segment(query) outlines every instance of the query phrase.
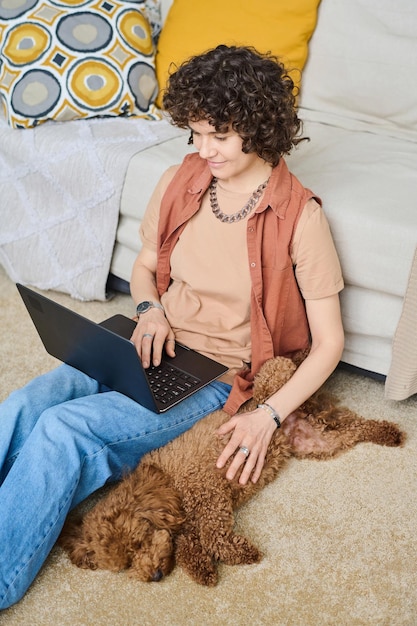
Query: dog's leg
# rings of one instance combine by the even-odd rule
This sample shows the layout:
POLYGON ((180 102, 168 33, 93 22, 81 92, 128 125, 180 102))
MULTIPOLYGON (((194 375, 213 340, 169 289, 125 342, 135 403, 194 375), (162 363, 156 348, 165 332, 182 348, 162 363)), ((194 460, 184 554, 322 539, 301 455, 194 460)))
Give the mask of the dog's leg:
POLYGON ((216 561, 221 561, 227 565, 250 564, 259 562, 262 558, 262 554, 254 544, 247 538, 233 531, 234 521, 234 516, 229 502, 225 501, 221 513, 214 524, 210 525, 199 518, 201 545, 210 551, 216 561))
MULTIPOLYGON (((258 562, 262 556, 259 550, 246 538, 233 532, 234 523, 232 486, 221 473, 214 477, 211 473, 210 480, 202 481, 202 488, 190 490, 185 496, 183 493, 183 505, 187 512, 187 522, 192 522, 195 529, 192 536, 187 536, 188 541, 193 542, 192 547, 188 545, 188 551, 198 552, 201 558, 206 555, 204 568, 208 568, 208 558, 212 559, 214 563, 221 561, 227 564, 250 564, 258 562)), ((184 559, 187 559, 185 540, 183 538, 184 559)), ((202 577, 198 572, 194 572, 194 579, 202 577)), ((214 576, 210 573, 210 585, 214 576)))
POLYGON ((321 412, 301 417, 295 413, 289 416, 283 424, 283 429, 292 446, 294 455, 299 458, 311 458, 324 459, 333 457, 340 453, 349 449, 362 442, 371 442, 379 445, 394 446, 400 446, 404 443, 405 435, 395 424, 385 421, 367 420, 345 408, 331 407, 321 412))
POLYGON ((252 564, 258 562, 262 556, 258 549, 245 538, 232 532, 225 538, 221 538, 216 534, 215 538, 207 537, 207 533, 203 532, 203 537, 201 537, 201 529, 187 523, 187 526, 182 529, 176 539, 176 563, 183 568, 193 580, 202 585, 209 586, 215 586, 218 581, 217 561, 222 561, 226 564, 232 565, 241 564, 252 564), (207 541, 210 545, 209 549, 203 546, 207 541), (214 541, 216 545, 212 546, 214 541))
POLYGON ((217 567, 212 555, 203 549, 197 530, 193 524, 187 521, 176 538, 176 543, 175 558, 177 565, 183 568, 192 579, 199 584, 207 586, 216 586, 218 579, 217 567))

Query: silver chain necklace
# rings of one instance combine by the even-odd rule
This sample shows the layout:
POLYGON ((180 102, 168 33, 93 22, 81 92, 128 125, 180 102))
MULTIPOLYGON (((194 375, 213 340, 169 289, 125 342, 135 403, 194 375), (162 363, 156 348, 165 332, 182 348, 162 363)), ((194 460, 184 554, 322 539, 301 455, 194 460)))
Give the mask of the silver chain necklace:
POLYGON ((210 203, 213 214, 222 222, 227 223, 235 223, 245 218, 253 209, 268 183, 269 179, 262 183, 252 194, 248 201, 244 206, 244 207, 234 214, 229 215, 222 212, 218 204, 217 195, 217 178, 213 177, 209 187, 210 197, 210 203))

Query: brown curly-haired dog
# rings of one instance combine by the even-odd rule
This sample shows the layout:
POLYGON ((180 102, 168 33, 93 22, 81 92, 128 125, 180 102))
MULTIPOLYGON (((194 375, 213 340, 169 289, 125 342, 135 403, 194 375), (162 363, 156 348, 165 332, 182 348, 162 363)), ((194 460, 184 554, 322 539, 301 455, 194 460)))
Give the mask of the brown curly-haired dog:
MULTIPOLYGON (((145 455, 136 469, 128 476, 78 522, 68 521, 60 538, 60 544, 68 552, 72 562, 82 568, 118 570, 130 569, 131 575, 142 581, 157 581, 170 572, 175 560, 200 584, 215 585, 217 581, 217 563, 221 561, 227 564, 255 563, 261 559, 261 552, 245 537, 234 533, 234 511, 274 479, 290 457, 327 459, 362 442, 368 441, 382 445, 399 446, 404 442, 404 435, 396 425, 385 421, 365 420, 346 408, 341 408, 328 396, 316 394, 285 420, 281 429, 276 430, 268 449, 262 474, 257 483, 240 484, 225 478, 226 468, 217 469, 215 463, 227 440, 216 435, 217 428, 230 417, 224 411, 216 411, 200 421, 188 431, 165 446, 145 455)), ((243 410, 253 410, 256 404, 266 400, 292 376, 296 366, 289 359, 278 357, 266 362, 255 379, 254 398, 247 403, 243 410)))

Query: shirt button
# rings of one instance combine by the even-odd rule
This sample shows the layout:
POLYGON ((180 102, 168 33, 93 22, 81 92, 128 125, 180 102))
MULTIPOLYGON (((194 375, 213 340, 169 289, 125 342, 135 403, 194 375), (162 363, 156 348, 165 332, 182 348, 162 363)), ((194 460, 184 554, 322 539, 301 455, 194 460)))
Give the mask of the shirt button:
POLYGON ((250 226, 248 229, 249 232, 254 232, 254 227, 250 226))
POLYGON ((254 262, 253 262, 249 265, 254 268, 255 266, 256 268, 256 263, 254 262))

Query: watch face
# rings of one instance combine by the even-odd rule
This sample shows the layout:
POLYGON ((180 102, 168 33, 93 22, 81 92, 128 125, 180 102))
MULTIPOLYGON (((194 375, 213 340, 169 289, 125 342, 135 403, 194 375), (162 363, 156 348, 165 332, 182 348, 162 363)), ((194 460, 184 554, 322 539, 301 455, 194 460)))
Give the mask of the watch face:
POLYGON ((138 314, 146 312, 147 310, 153 306, 153 303, 148 301, 144 301, 144 302, 139 303, 136 310, 138 314))

